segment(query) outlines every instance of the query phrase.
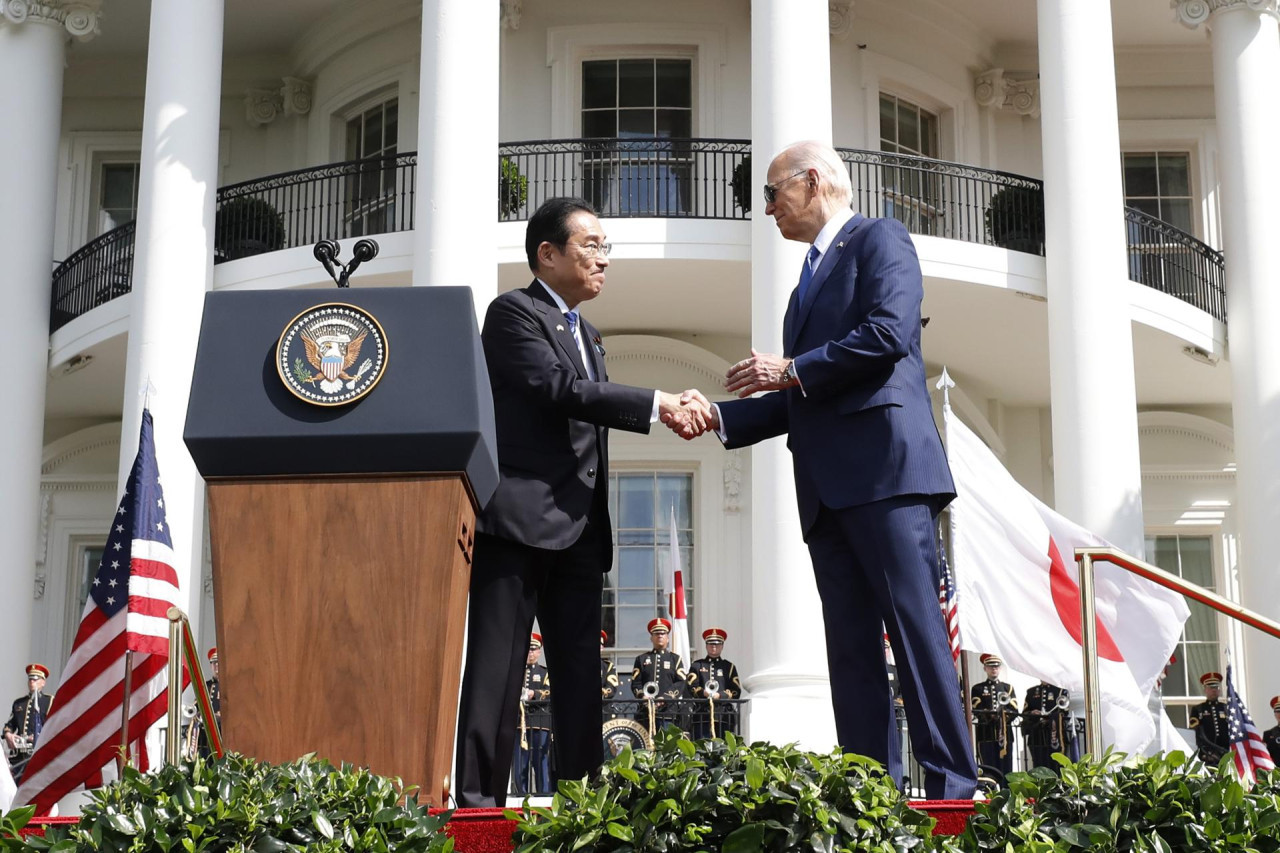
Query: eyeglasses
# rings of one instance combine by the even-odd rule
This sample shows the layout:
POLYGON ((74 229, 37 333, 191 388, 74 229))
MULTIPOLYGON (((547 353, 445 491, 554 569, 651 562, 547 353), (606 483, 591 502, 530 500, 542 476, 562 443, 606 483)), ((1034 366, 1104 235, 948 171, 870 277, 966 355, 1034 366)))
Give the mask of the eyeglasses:
POLYGON ((783 184, 800 175, 807 174, 808 168, 797 172, 783 179, 772 185, 766 183, 763 188, 763 195, 766 203, 771 204, 775 201, 778 188, 783 184))
POLYGON ((598 244, 594 243, 581 244, 571 243, 566 245, 572 245, 579 249, 585 257, 592 258, 599 256, 608 257, 613 248, 611 243, 598 244))

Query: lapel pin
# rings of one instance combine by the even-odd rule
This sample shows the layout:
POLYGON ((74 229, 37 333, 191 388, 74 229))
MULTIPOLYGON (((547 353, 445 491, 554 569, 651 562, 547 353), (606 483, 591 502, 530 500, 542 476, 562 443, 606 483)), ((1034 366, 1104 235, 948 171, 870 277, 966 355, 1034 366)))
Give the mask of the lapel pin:
POLYGON ((565 330, 563 325, 557 324, 556 329, 556 331, 563 331, 565 330))
POLYGON ((845 245, 846 244, 842 241, 838 243, 837 247, 838 249, 842 249, 845 245))

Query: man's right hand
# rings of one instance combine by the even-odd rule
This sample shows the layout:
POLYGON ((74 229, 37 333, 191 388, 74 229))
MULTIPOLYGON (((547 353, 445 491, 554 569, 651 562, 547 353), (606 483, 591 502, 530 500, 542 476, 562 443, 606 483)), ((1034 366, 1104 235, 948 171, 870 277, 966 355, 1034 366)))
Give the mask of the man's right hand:
POLYGON ((716 429, 717 422, 706 397, 695 389, 689 389, 679 396, 660 391, 659 410, 660 420, 679 436, 688 440, 700 436, 709 429, 716 429))

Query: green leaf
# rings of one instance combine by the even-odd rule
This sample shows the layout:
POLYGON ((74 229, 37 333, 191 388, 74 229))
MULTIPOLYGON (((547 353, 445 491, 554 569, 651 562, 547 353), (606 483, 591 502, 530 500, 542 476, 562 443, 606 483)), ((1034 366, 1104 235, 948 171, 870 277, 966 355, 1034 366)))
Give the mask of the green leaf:
POLYGON ((621 840, 628 842, 633 841, 633 830, 627 825, 615 822, 611 822, 607 824, 607 830, 610 835, 621 840))
POLYGON ((752 756, 747 760, 746 773, 746 781, 748 786, 753 790, 758 789, 764 784, 764 762, 758 757, 752 756))
POLYGON ((313 811, 311 815, 312 822, 319 833, 328 839, 333 839, 334 835, 332 824, 326 816, 318 811, 313 811))
POLYGON ((731 832, 726 838, 722 847, 722 853, 755 853, 763 848, 764 829, 760 824, 750 823, 739 827, 731 832))

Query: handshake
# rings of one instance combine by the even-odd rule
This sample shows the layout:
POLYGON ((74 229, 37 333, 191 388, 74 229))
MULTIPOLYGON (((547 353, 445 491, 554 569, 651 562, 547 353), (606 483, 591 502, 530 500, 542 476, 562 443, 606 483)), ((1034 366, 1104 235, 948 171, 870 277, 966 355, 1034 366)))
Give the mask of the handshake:
MULTIPOLYGON (((768 353, 759 352, 752 348, 750 357, 733 365, 726 373, 725 388, 739 397, 746 397, 758 391, 773 391, 798 386, 799 382, 788 369, 791 359, 768 353)), ((660 392, 659 405, 659 417, 675 434, 687 440, 700 436, 709 430, 716 431, 720 429, 718 413, 704 394, 696 389, 689 389, 678 395, 660 392)))

